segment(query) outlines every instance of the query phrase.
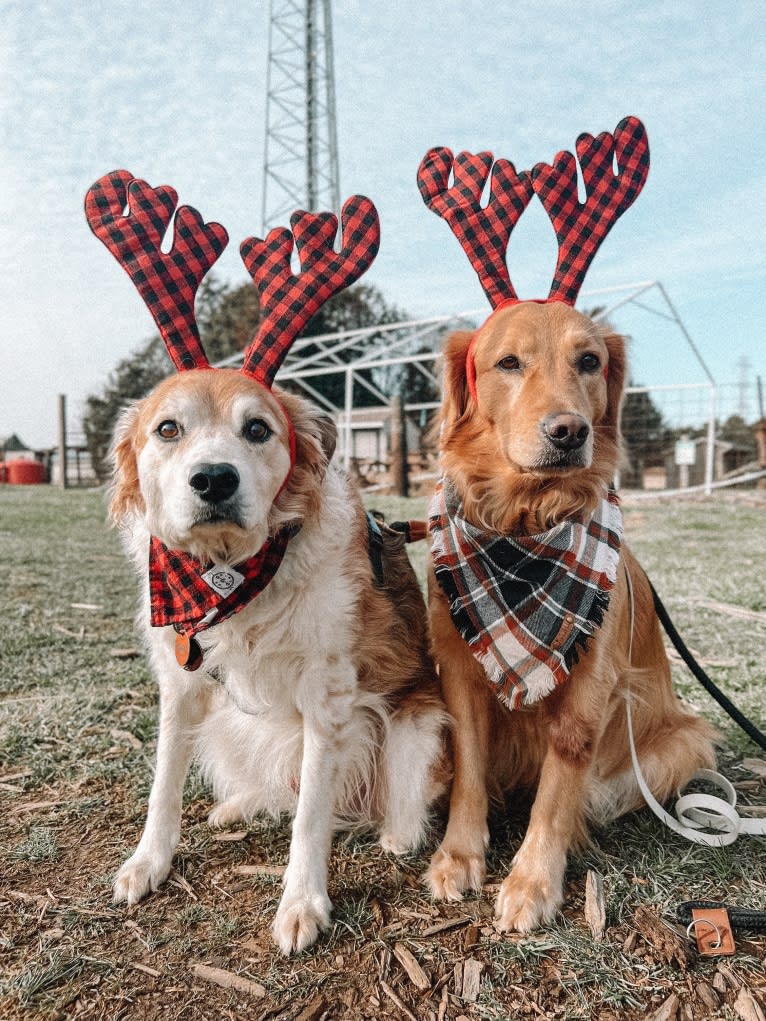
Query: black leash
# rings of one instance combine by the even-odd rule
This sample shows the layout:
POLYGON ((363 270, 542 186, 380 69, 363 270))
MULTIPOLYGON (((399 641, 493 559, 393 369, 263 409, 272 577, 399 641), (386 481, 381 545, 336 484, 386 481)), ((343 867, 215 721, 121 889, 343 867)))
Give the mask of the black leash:
POLYGON ((680 904, 676 909, 676 920, 684 925, 689 925, 692 920, 692 909, 725 909, 728 913, 731 926, 734 931, 740 931, 756 933, 766 933, 766 911, 730 906, 722 902, 708 901, 690 901, 680 904))
POLYGON ((701 668, 679 635, 667 611, 649 579, 647 578, 653 597, 655 610, 665 630, 677 651, 691 672, 711 696, 758 746, 766 751, 766 736, 738 709, 701 668))

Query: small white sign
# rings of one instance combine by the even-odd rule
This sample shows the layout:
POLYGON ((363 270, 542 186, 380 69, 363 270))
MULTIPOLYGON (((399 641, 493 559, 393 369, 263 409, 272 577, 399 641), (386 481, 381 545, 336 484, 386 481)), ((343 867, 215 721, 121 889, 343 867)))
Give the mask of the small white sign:
POLYGON ((203 580, 215 591, 220 595, 225 597, 238 588, 245 579, 243 575, 230 566, 220 565, 214 564, 209 570, 202 575, 203 580))
POLYGON ((678 466, 693 466, 696 462, 696 445, 694 441, 690 440, 680 440, 675 443, 675 464, 678 466))

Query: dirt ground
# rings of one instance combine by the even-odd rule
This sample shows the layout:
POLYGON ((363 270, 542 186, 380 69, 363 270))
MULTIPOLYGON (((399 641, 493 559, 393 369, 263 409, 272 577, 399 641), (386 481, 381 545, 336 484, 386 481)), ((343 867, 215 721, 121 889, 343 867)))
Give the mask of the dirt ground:
MULTIPOLYGON (((159 891, 132 909, 110 903, 111 877, 139 838, 151 779, 156 729, 156 692, 136 643, 132 622, 135 585, 103 520, 102 499, 93 493, 56 494, 40 488, 38 495, 2 493, 1 551, 8 581, 0 606, 0 1019, 76 1019, 351 1021, 405 1018, 432 1021, 519 1018, 682 1021, 712 1018, 764 1021, 766 1014, 766 935, 737 933, 734 957, 701 958, 673 916, 681 901, 703 897, 766 910, 766 857, 762 841, 749 840, 714 852, 684 843, 643 812, 595 833, 592 847, 571 859, 564 911, 555 923, 530 936, 499 935, 492 926, 493 898, 523 834, 529 807, 523 798, 494 814, 487 883, 481 895, 453 905, 432 903, 420 880, 444 824, 439 818, 423 853, 395 860, 368 838, 336 839, 331 864, 332 927, 314 948, 290 960, 281 956, 269 936, 290 840, 287 820, 262 820, 236 831, 212 831, 206 824, 210 795, 195 774, 188 781, 181 842, 171 878, 159 891), (585 889, 598 876, 603 884, 603 932, 585 889)), ((761 583, 724 583, 722 561, 750 565, 764 577, 763 511, 717 505, 688 510, 670 523, 651 506, 627 514, 674 614, 731 695, 755 716, 762 716, 766 614, 761 583), (686 571, 683 589, 672 585, 671 568, 680 537, 707 549, 711 528, 733 517, 737 532, 716 562, 686 571), (727 617, 721 606, 739 608, 721 638, 713 635, 712 621, 727 617), (701 603, 716 597, 719 609, 706 611, 701 603)), ((745 803, 766 803, 766 763, 693 686, 689 695, 725 732, 720 764, 745 803)))

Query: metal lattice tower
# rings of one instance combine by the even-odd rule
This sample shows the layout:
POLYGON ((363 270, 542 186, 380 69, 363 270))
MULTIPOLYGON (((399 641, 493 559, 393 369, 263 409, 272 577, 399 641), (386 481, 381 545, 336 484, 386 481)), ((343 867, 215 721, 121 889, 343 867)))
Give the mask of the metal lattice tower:
POLYGON ((274 226, 287 224, 289 216, 296 208, 340 212, 340 198, 333 58, 331 0, 270 0, 266 126, 262 199, 262 228, 264 232, 274 226))

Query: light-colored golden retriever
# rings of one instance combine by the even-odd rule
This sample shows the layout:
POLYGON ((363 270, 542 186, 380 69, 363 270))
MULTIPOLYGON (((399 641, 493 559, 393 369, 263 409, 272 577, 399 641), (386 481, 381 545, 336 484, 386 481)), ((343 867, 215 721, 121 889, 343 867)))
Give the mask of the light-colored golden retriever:
MULTIPOLYGON (((673 693, 669 668, 647 578, 625 545, 606 616, 564 684, 536 704, 509 711, 490 688, 483 669, 454 627, 446 595, 433 577, 429 580, 431 640, 447 708, 453 719, 454 774, 447 830, 426 874, 433 896, 458 901, 467 889, 479 890, 484 882, 488 803, 524 789, 536 790, 528 828, 496 900, 497 927, 525 932, 552 920, 562 903, 567 853, 585 840, 588 819, 601 824, 643 804, 631 765, 626 725, 626 693, 630 691, 639 761, 651 790, 660 800, 668 797, 699 768, 714 763, 711 728, 684 708, 673 693)), ((449 339, 444 352, 444 395, 441 416, 442 470, 458 493, 466 520, 498 534, 538 534, 565 520, 589 515, 614 479, 620 459, 619 419, 625 373, 624 341, 561 302, 525 302, 498 309, 475 335, 460 332, 449 339)))
POLYGON ((333 422, 304 399, 271 391, 237 370, 192 370, 173 375, 124 413, 117 429, 111 511, 145 587, 140 614, 161 698, 156 770, 143 834, 135 852, 116 873, 114 899, 135 903, 168 877, 180 830, 184 781, 192 759, 199 759, 218 802, 209 815, 212 825, 228 825, 264 812, 293 816, 290 856, 272 934, 284 953, 299 951, 312 943, 330 921, 327 875, 333 830, 340 825, 373 827, 384 848, 396 854, 415 847, 424 836, 430 804, 445 788, 444 731, 446 719, 428 649, 425 604, 399 538, 389 531, 382 536, 382 584, 377 581, 369 553, 369 526, 356 490, 331 458, 335 437, 333 422), (265 540, 285 527, 292 531, 282 563, 266 588, 235 615, 196 635, 205 659, 196 673, 183 670, 175 658, 173 627, 150 627, 147 557, 151 536, 206 563, 238 565, 258 552, 265 540), (295 432, 295 465, 290 476, 290 441, 286 411, 295 432))

